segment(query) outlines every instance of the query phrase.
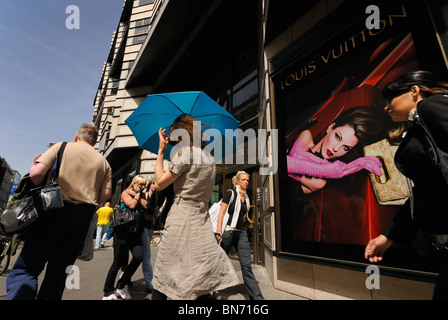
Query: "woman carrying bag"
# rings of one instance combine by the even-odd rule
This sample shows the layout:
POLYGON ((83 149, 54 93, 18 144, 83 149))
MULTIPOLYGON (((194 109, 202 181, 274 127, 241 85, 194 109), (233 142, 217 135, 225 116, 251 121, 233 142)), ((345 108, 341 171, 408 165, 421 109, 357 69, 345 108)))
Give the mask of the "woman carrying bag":
MULTIPOLYGON (((103 291, 104 291, 103 300, 117 300, 117 293, 122 299, 129 300, 132 298, 128 290, 128 285, 133 275, 139 266, 143 259, 143 250, 141 238, 143 227, 139 218, 135 224, 118 228, 114 227, 113 249, 114 253, 114 259, 106 278, 103 291), (114 285, 117 274, 121 266, 127 266, 117 283, 116 294, 114 292, 114 285), (128 266, 128 250, 132 255, 132 259, 128 266)), ((122 192, 120 204, 125 206, 130 209, 142 209, 147 207, 147 201, 143 191, 146 186, 146 178, 141 175, 137 175, 133 179, 128 188, 122 192)))
POLYGON ((217 234, 218 240, 225 251, 227 255, 233 245, 236 249, 241 267, 243 277, 245 285, 251 300, 264 300, 263 296, 251 267, 251 255, 248 235, 246 228, 245 216, 248 212, 250 208, 250 203, 249 198, 246 192, 249 182, 249 174, 243 171, 238 171, 236 175, 232 178, 234 189, 227 191, 223 198, 218 216, 217 226, 216 230, 222 230, 222 225, 225 212, 229 212, 229 217, 227 225, 223 234, 217 234), (233 201, 229 203, 232 196, 233 192, 233 201))
POLYGON ((397 214, 381 235, 371 240, 367 245, 365 251, 365 258, 372 262, 382 261, 384 252, 395 242, 409 246, 420 229, 427 237, 431 245, 439 250, 440 272, 434 293, 433 299, 448 299, 448 226, 447 177, 443 174, 447 171, 448 129, 448 84, 440 81, 434 74, 426 71, 416 71, 404 75, 388 84, 383 91, 383 96, 387 103, 385 109, 393 121, 407 123, 407 131, 395 155, 395 162, 398 169, 414 183, 411 197, 397 214), (440 156, 441 162, 435 163, 434 150, 440 156), (433 145, 429 148, 428 137, 433 141, 433 145))

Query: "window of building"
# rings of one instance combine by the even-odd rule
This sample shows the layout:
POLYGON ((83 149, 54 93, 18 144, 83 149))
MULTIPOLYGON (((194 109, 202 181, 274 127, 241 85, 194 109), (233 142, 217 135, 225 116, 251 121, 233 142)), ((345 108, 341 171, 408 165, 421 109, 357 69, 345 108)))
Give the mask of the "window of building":
POLYGON ((123 169, 120 169, 120 172, 114 173, 112 184, 113 194, 111 202, 112 206, 120 202, 121 195, 122 191, 126 189, 131 183, 134 176, 138 173, 138 169, 137 169, 140 165, 140 160, 137 160, 141 154, 141 152, 134 157, 135 161, 134 161, 128 166, 123 169))
POLYGON ((136 170, 134 168, 134 170, 128 173, 126 177, 125 183, 125 187, 126 187, 131 184, 132 180, 136 174, 136 170))
POLYGON ((105 140, 105 136, 104 133, 101 137, 101 138, 99 142, 98 148, 98 152, 100 152, 100 154, 103 150, 105 140))
POLYGON ((236 108, 242 105, 255 95, 257 95, 258 91, 258 84, 257 77, 249 82, 243 87, 241 89, 234 93, 233 98, 233 107, 236 108))
POLYGON ((112 95, 116 95, 118 90, 119 82, 119 80, 117 79, 113 79, 112 82, 111 93, 112 95))
POLYGON ((146 34, 148 32, 149 28, 148 24, 147 26, 145 26, 139 27, 135 29, 134 34, 137 35, 146 34))
POLYGON ((144 42, 146 37, 146 35, 142 35, 134 37, 133 36, 132 45, 140 44, 144 42))
POLYGON ((154 0, 139 0, 139 5, 142 6, 140 5, 153 4, 154 2, 154 0))
POLYGON ((233 87, 232 102, 232 108, 237 108, 241 106, 255 95, 257 95, 258 91, 258 85, 257 70, 255 70, 240 81, 233 87))
POLYGON ((151 24, 151 20, 150 18, 146 18, 146 19, 137 20, 135 26, 138 27, 146 26, 151 24))
MULTIPOLYGON (((102 134, 98 147, 98 152, 102 153, 101 152, 106 150, 109 145, 110 132, 111 128, 111 124, 106 124, 105 128, 103 130, 102 134)), ((108 112, 113 108, 108 108, 107 110, 108 112)))
POLYGON ((121 178, 116 182, 114 186, 114 190, 111 202, 114 205, 118 203, 119 203, 121 195, 123 184, 123 179, 121 178))
POLYGON ((229 89, 222 93, 216 101, 228 111, 236 118, 240 121, 240 128, 244 130, 249 128, 258 129, 258 107, 259 103, 258 98, 258 70, 256 69, 249 73, 243 78, 235 84, 232 84, 229 89))

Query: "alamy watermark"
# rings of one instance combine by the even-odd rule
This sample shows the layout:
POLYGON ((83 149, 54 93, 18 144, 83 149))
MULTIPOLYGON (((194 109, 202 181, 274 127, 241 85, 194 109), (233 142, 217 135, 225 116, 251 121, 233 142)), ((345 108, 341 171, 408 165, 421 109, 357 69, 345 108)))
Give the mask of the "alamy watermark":
POLYGON ((80 29, 80 11, 78 6, 74 5, 70 5, 66 7, 65 13, 70 15, 66 18, 65 24, 66 28, 70 30, 76 29, 80 29))
POLYGON ((375 289, 380 289, 380 271, 378 266, 374 265, 368 265, 366 269, 365 273, 369 274, 369 275, 366 280, 365 283, 366 288, 370 290, 375 289))
POLYGON ((366 7, 366 11, 365 12, 366 14, 370 14, 367 18, 365 22, 366 28, 370 30, 375 29, 379 30, 381 28, 380 23, 380 10, 378 6, 374 5, 370 5, 366 7))
POLYGON ((184 129, 176 129, 171 132, 170 137, 170 141, 180 141, 170 151, 171 160, 181 148, 187 153, 182 156, 182 162, 193 160, 193 164, 207 163, 208 159, 200 150, 201 142, 209 142, 203 149, 213 154, 217 164, 260 164, 260 175, 276 174, 278 167, 278 154, 277 150, 278 142, 278 129, 273 129, 268 132, 264 129, 255 130, 251 128, 245 130, 237 129, 225 129, 224 135, 220 130, 211 128, 205 130, 201 136, 201 121, 194 121, 193 126, 193 146, 199 148, 193 148, 193 153, 192 157, 189 153, 190 148, 183 148, 190 146, 190 135, 188 131, 184 129), (247 141, 247 162, 245 159, 245 141, 247 141), (270 147, 270 154, 267 156, 268 142, 270 147), (236 145, 236 153, 234 152, 236 145))
POLYGON ((80 289, 80 272, 79 268, 75 265, 71 265, 67 267, 65 273, 66 271, 67 275, 65 283, 66 289, 80 289))

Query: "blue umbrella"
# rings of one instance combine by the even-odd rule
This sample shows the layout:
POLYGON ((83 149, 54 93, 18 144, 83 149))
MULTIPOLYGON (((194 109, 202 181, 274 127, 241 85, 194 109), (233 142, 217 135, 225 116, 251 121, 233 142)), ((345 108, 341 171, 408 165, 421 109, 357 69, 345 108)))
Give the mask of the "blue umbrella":
MULTIPOLYGON (((190 92, 180 92, 148 95, 135 111, 124 121, 133 133, 140 147, 154 153, 158 153, 159 141, 158 132, 160 128, 164 128, 168 132, 175 119, 179 116, 185 114, 190 116, 201 122, 202 130, 211 137, 210 141, 213 142, 217 137, 217 133, 221 134, 222 148, 218 153, 216 148, 211 148, 215 155, 215 161, 222 160, 216 156, 220 154, 222 157, 229 156, 229 148, 225 148, 226 144, 231 146, 232 153, 234 152, 236 143, 232 137, 226 136, 226 129, 234 130, 238 128, 239 122, 228 112, 203 92, 194 91, 190 92)), ((165 155, 166 159, 169 157, 172 146, 168 145, 165 155)))

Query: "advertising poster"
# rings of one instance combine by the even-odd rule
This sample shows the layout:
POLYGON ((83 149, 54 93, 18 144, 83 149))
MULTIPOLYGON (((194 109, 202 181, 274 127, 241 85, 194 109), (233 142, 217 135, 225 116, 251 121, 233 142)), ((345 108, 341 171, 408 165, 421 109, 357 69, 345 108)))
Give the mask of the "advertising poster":
MULTIPOLYGON (((415 42, 409 27, 408 13, 405 6, 398 2, 383 10, 380 29, 367 29, 363 21, 344 30, 335 29, 334 34, 326 41, 303 54, 277 74, 274 81, 280 138, 284 144, 279 150, 283 161, 279 175, 279 186, 281 233, 281 251, 288 253, 354 263, 369 263, 364 258, 364 249, 369 240, 379 235, 408 198, 410 182, 395 168, 393 157, 404 132, 403 124, 393 123, 384 109, 385 104, 380 93, 385 85, 400 75, 420 68, 415 42), (382 163, 381 174, 370 173, 371 164, 364 156, 374 156, 382 163)), ((391 249, 390 259, 385 259, 384 266, 422 271, 431 271, 431 266, 426 265, 414 250, 397 247, 391 249)))

